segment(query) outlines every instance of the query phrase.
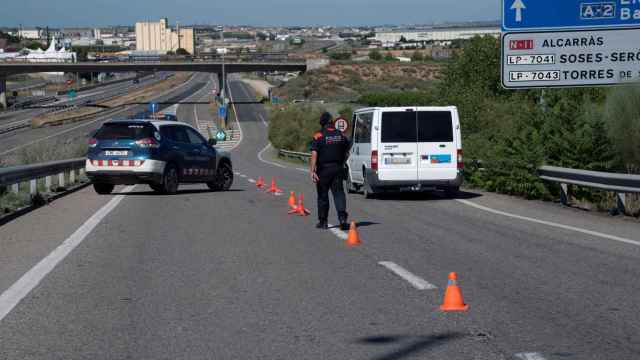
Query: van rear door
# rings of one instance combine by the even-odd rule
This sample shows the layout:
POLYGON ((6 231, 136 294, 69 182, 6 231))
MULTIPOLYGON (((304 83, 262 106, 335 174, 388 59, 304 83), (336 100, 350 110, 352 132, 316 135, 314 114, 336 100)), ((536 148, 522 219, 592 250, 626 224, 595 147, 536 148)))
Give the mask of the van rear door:
POLYGON ((457 176, 457 155, 456 132, 457 122, 452 110, 441 108, 442 109, 424 110, 420 109, 417 113, 418 125, 418 149, 419 159, 418 176, 419 180, 454 180, 457 176))
POLYGON ((379 154, 378 166, 379 166, 378 176, 381 181, 408 181, 412 182, 417 181, 418 174, 418 157, 417 134, 416 113, 414 108, 400 108, 385 110, 381 115, 381 124, 379 154))

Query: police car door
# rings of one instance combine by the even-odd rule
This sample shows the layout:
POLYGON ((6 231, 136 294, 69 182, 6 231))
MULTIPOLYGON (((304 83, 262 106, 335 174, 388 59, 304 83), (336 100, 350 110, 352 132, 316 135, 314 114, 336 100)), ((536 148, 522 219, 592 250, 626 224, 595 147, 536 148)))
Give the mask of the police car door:
POLYGON ((385 108, 381 115, 381 124, 379 152, 379 168, 378 172, 379 180, 384 181, 415 182, 418 177, 418 156, 417 133, 417 123, 416 112, 414 108, 385 108))

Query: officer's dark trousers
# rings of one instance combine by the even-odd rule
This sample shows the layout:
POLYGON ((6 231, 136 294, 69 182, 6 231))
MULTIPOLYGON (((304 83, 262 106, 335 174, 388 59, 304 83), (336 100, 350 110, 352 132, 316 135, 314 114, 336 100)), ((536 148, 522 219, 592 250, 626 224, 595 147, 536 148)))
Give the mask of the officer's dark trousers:
POLYGON ((320 221, 328 219, 329 205, 329 198, 328 193, 330 189, 332 193, 335 207, 337 212, 339 221, 343 222, 347 220, 348 215, 346 211, 346 196, 344 190, 342 181, 343 167, 341 164, 335 163, 331 163, 327 164, 318 165, 317 173, 319 180, 316 185, 317 189, 318 216, 320 221))

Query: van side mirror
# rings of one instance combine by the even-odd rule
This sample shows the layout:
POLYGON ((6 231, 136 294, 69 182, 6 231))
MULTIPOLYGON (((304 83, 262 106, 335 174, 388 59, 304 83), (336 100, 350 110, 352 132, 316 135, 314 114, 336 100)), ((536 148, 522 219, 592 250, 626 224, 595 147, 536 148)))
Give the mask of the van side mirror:
POLYGON ((208 145, 213 147, 213 146, 217 145, 217 139, 213 138, 209 138, 208 141, 208 145))

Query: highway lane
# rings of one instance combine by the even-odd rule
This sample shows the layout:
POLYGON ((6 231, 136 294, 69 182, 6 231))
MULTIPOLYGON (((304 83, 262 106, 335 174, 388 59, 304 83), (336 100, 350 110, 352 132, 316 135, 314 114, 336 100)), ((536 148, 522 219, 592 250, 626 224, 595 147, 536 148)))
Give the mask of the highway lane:
MULTIPOLYGON (((232 155, 238 176, 232 192, 213 193, 200 186, 185 186, 178 196, 156 196, 144 185, 121 197, 120 203, 97 224, 77 247, 0 322, 0 359, 65 358, 374 359, 634 359, 640 351, 637 338, 638 326, 637 284, 639 247, 493 214, 437 195, 392 196, 370 202, 357 195, 349 196, 351 217, 361 222, 362 248, 347 249, 336 232, 314 230, 315 218, 287 217, 286 196, 275 197, 257 191, 251 181, 260 176, 276 176, 281 188, 304 193, 314 214, 313 189, 303 168, 278 162, 265 151, 268 116, 260 105, 238 105, 244 138, 232 155), (471 309, 468 314, 443 314, 438 311, 448 271, 459 271, 462 288, 471 309), (434 286, 435 290, 419 290, 379 262, 392 262, 434 286)), ((0 228, 0 240, 12 234, 7 250, 29 260, 0 262, 0 287, 15 283, 24 269, 55 242, 62 242, 103 203, 118 196, 97 197, 87 188, 68 200, 71 204, 89 201, 86 209, 67 208, 65 226, 52 228, 50 236, 23 230, 51 221, 51 209, 45 208, 0 228)), ((470 191, 464 199, 509 211, 527 211, 521 201, 470 191)), ((530 216, 550 216, 554 221, 580 226, 575 213, 551 205, 534 203, 530 216)), ((633 224, 581 214, 583 221, 598 230, 627 237, 633 224)), ((251 99, 251 89, 232 80, 231 93, 236 101, 251 99)))
MULTIPOLYGON (((90 120, 58 126, 35 129, 24 129, 9 133, 0 135, 0 157, 5 157, 16 156, 22 148, 36 144, 43 144, 53 146, 61 146, 86 142, 86 140, 91 132, 96 129, 105 121, 114 118, 125 118, 145 110, 146 106, 138 105, 109 116, 96 116, 95 120, 90 120)), ((157 97, 156 100, 162 102, 166 101, 177 102, 189 96, 206 84, 208 75, 202 74, 195 74, 191 79, 180 86, 172 89, 157 97)))

